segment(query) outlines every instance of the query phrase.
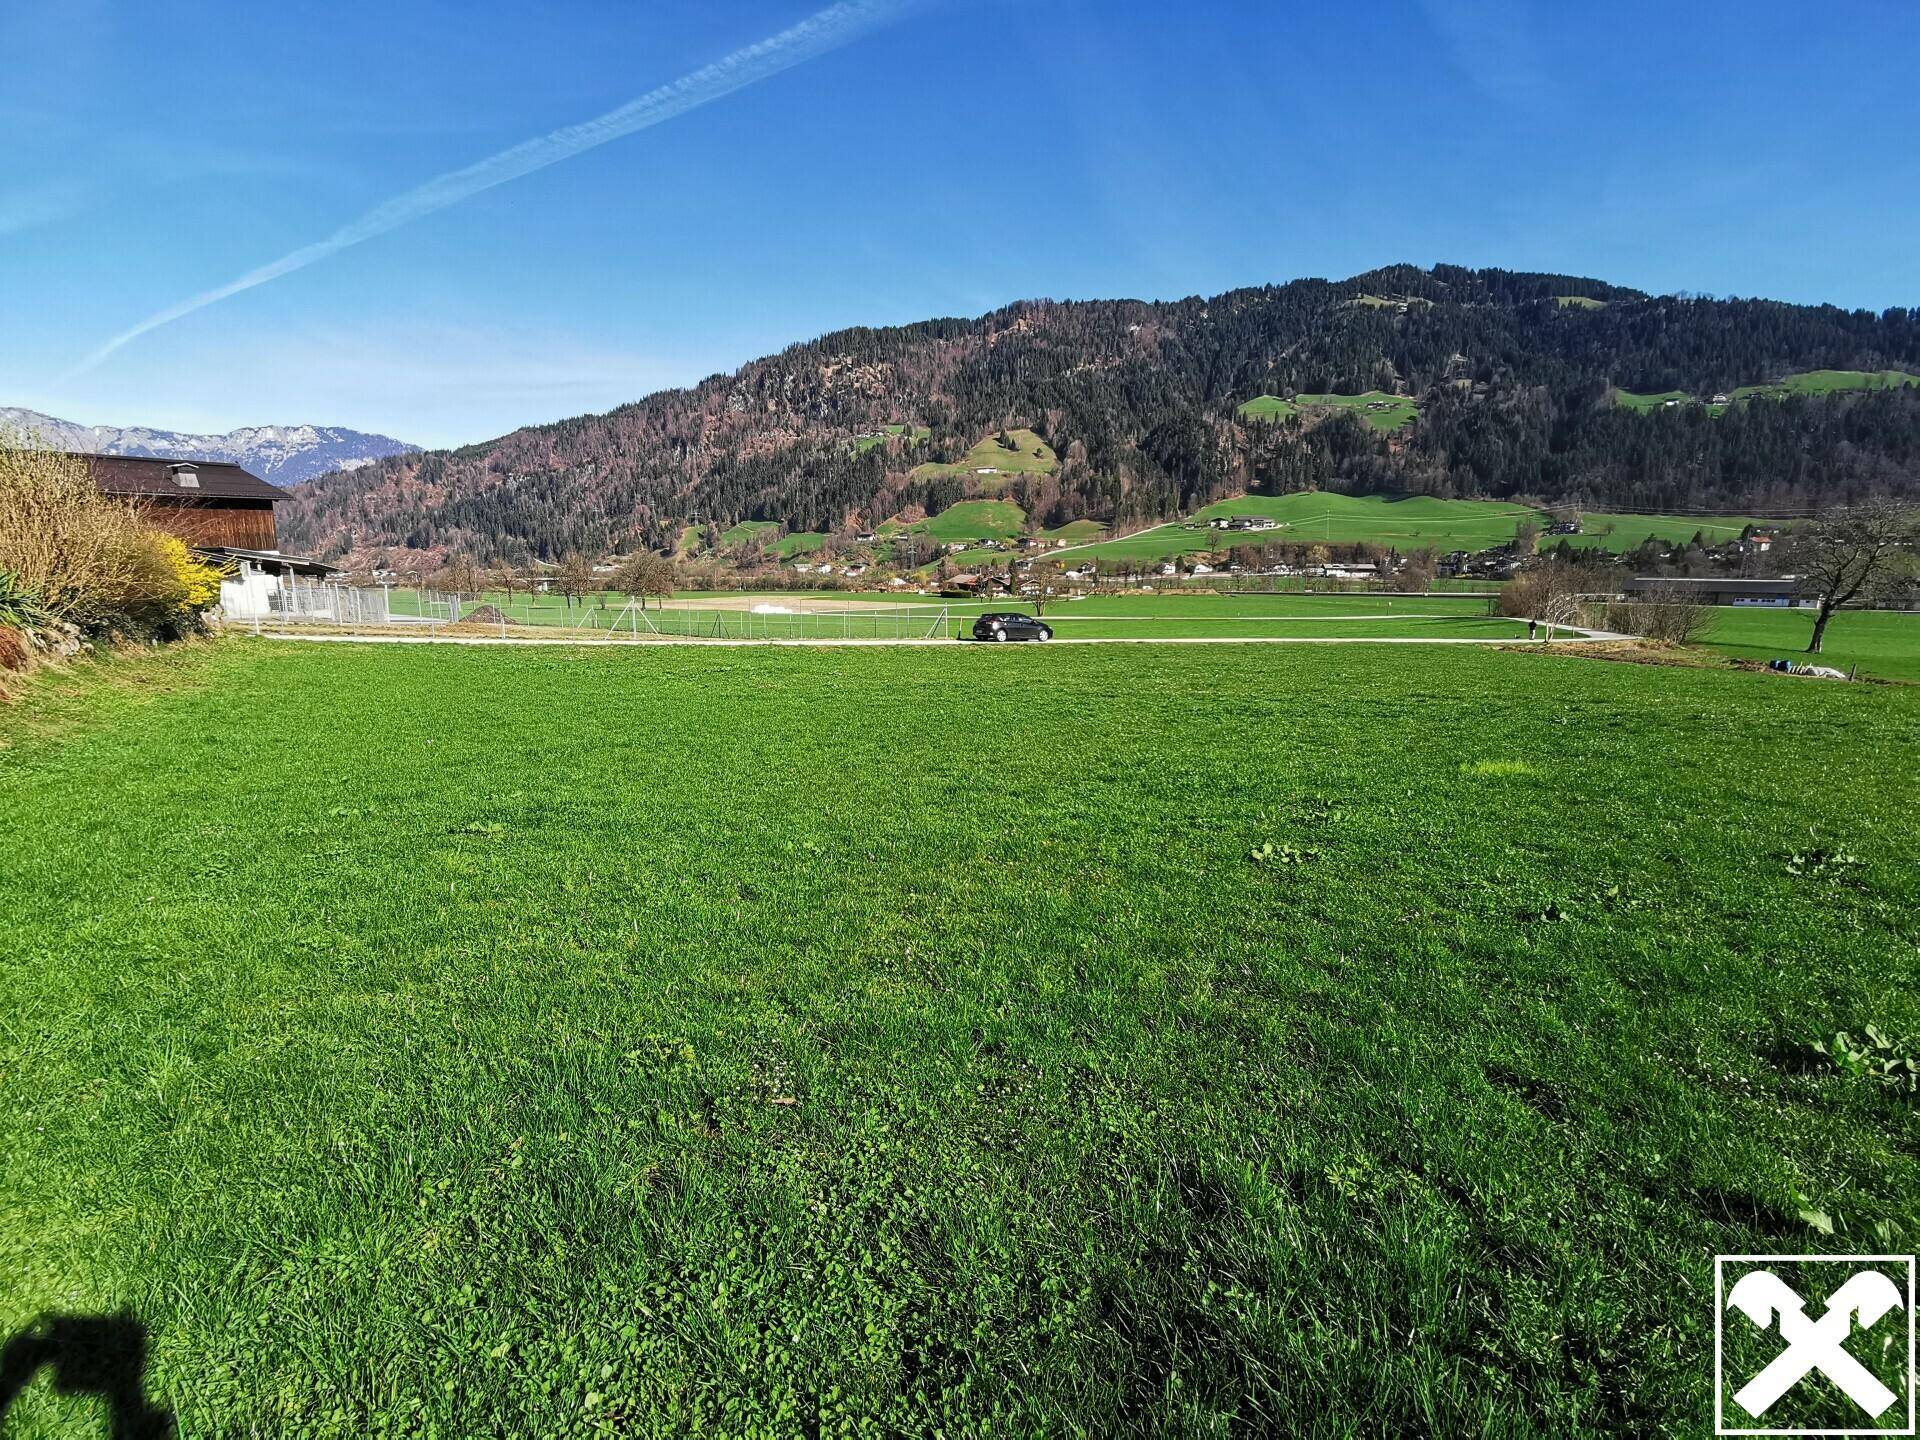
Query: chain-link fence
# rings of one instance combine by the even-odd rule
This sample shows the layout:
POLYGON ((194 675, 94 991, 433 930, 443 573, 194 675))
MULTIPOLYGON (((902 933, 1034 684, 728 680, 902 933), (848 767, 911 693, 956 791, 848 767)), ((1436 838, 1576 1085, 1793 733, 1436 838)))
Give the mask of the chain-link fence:
POLYGON ((948 638, 954 633, 949 606, 892 606, 859 603, 800 608, 765 602, 739 608, 666 603, 654 609, 635 603, 596 611, 595 622, 612 635, 745 640, 900 640, 948 638))
POLYGON ((385 589, 350 586, 313 576, 246 564, 221 582, 221 613, 228 622, 254 625, 285 624, 383 625, 390 619, 389 596, 385 589))
POLYGON ((457 594, 421 588, 364 589, 291 578, 294 582, 255 623, 328 622, 357 629, 369 627, 452 638, 649 640, 668 639, 779 641, 894 641, 952 638, 957 632, 950 606, 939 604, 899 605, 803 597, 738 596, 648 601, 621 596, 567 598, 554 595, 457 594))

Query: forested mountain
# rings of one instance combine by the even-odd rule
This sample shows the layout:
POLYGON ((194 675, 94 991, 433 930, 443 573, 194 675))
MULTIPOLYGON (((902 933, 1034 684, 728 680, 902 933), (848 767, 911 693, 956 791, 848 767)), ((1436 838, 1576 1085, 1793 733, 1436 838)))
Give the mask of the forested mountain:
POLYGON ((396 546, 518 558, 671 546, 687 522, 776 521, 798 531, 871 526, 916 507, 929 513, 987 487, 1018 500, 1042 524, 1155 519, 1236 492, 1339 491, 1538 498, 1610 509, 1795 510, 1868 494, 1920 492, 1920 387, 1894 386, 1709 406, 1682 402, 1631 409, 1617 392, 1701 398, 1815 369, 1920 372, 1920 314, 1645 294, 1585 278, 1441 267, 1394 266, 1338 282, 1307 280, 1172 302, 1021 302, 983 317, 833 333, 683 390, 666 391, 608 413, 529 428, 462 450, 401 455, 300 486, 282 521, 288 540, 338 556, 396 546), (986 477, 957 464, 980 439, 1028 426, 1059 456, 1051 473, 986 477), (1327 405, 1256 419, 1237 408, 1257 396, 1347 396, 1373 391, 1412 398, 1418 414, 1398 428, 1374 428, 1359 407, 1327 405))

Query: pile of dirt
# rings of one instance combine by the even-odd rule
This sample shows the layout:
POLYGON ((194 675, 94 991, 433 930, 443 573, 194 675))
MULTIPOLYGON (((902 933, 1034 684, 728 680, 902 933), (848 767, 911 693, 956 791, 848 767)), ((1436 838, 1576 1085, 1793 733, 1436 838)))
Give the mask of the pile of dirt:
POLYGON ((1571 656, 1646 665, 1692 668, 1725 668, 1730 662, 1713 652, 1637 640, 1615 641, 1556 642, 1550 645, 1536 643, 1502 646, 1503 650, 1520 653, 1571 656))
POLYGON ((464 623, 473 623, 494 625, 519 623, 514 621, 495 605, 489 604, 482 604, 477 606, 464 617, 464 623))

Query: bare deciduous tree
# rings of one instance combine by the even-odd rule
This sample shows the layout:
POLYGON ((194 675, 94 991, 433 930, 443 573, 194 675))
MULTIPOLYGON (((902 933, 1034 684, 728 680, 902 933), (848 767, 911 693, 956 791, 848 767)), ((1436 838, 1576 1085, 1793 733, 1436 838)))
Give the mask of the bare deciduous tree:
POLYGON ((1423 593, 1430 590, 1437 576, 1437 556, 1433 547, 1426 547, 1408 552, 1400 578, 1400 589, 1423 593))
POLYGON ((1805 590, 1818 596, 1813 629, 1806 653, 1819 653, 1832 615, 1843 608, 1864 606, 1886 598, 1914 582, 1914 546, 1920 539, 1920 510, 1887 501, 1876 501, 1823 515, 1790 531, 1783 560, 1787 570, 1800 576, 1805 590))
POLYGON ((648 552, 641 552, 628 558, 612 577, 613 588, 639 598, 644 609, 646 598, 650 596, 665 598, 673 594, 675 586, 675 574, 672 564, 659 555, 648 552))
POLYGON ((1045 558, 1035 559, 1028 571, 1028 578, 1033 584, 1032 606, 1036 616, 1044 616, 1046 608, 1053 598, 1059 585, 1060 569, 1057 562, 1045 558))
POLYGON ((452 592, 456 595, 479 595, 484 580, 480 568, 472 558, 464 554, 452 555, 434 577, 437 587, 452 592))
POLYGON ((595 577, 591 563, 576 550, 567 554, 563 559, 555 577, 555 586, 561 591, 570 609, 574 600, 585 596, 592 590, 595 577))
POLYGON ((1655 641, 1675 645, 1688 645, 1700 634, 1708 619, 1708 607, 1702 603, 1695 587, 1670 584, 1652 587, 1643 602, 1629 607, 1632 620, 1628 627, 1633 632, 1655 641))

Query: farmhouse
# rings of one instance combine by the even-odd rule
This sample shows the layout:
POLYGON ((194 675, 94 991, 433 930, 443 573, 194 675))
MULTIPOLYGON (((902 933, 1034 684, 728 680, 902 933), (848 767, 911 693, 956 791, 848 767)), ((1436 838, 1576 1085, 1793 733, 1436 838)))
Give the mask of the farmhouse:
POLYGON ((1621 589, 1628 599, 1656 598, 1661 594, 1682 594, 1698 603, 1708 605, 1753 606, 1784 608, 1814 605, 1819 598, 1796 577, 1762 580, 1707 578, 1671 578, 1642 576, 1627 580, 1621 589))
POLYGON ((140 508, 147 523, 201 548, 233 547, 269 552, 278 550, 274 505, 287 497, 284 491, 229 463, 88 454, 85 458, 101 493, 123 498, 140 508))
POLYGON ((336 569, 322 561, 279 551, 274 506, 287 497, 284 491, 231 463, 88 454, 85 458, 100 493, 127 500, 150 527, 175 535, 222 568, 221 611, 229 619, 258 619, 299 611, 320 618, 332 602, 332 592, 321 585, 336 569))

